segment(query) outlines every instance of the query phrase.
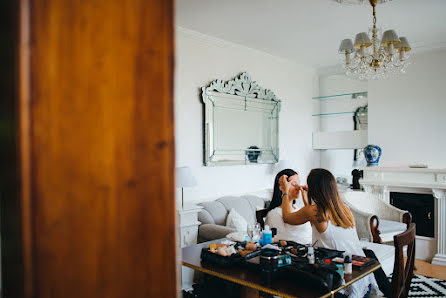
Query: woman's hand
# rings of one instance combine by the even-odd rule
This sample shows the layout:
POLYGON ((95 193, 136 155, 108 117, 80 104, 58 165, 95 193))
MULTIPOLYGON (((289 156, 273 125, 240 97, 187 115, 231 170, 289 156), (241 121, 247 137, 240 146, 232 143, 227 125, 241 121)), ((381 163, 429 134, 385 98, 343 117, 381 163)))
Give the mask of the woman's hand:
POLYGON ((286 175, 282 175, 279 180, 280 190, 281 188, 282 193, 289 193, 291 186, 291 182, 288 181, 288 176, 286 175))

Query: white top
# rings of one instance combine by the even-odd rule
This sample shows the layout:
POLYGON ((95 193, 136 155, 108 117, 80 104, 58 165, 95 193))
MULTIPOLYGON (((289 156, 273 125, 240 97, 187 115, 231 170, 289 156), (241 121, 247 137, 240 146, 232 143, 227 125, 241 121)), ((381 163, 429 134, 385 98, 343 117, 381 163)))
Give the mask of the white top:
MULTIPOLYGON (((288 224, 283 221, 282 212, 282 207, 276 207, 276 208, 268 212, 265 220, 265 224, 277 229, 277 234, 276 236, 278 240, 289 240, 294 241, 301 244, 311 244, 312 239, 311 230, 311 224, 308 222, 304 224, 300 225, 292 225, 288 224)), ((291 212, 295 212, 305 206, 302 200, 297 200, 295 205, 296 209, 291 212)))
MULTIPOLYGON (((355 227, 347 229, 334 225, 328 220, 328 226, 324 233, 319 233, 314 225, 312 227, 312 232, 313 242, 317 242, 315 246, 344 251, 353 255, 365 256, 364 252, 363 252, 361 243, 359 241, 355 227)), ((372 294, 377 290, 377 285, 373 274, 370 274, 351 285, 340 292, 351 297, 355 297, 362 298, 367 293, 369 284, 372 284, 372 294)))

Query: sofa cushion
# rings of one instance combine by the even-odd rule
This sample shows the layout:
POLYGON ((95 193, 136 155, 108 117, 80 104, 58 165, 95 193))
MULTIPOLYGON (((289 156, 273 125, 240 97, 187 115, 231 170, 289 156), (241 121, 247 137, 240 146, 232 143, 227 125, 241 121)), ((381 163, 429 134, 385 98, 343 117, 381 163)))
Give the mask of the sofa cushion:
MULTIPOLYGON (((255 214, 254 216, 255 211, 251 208, 251 204, 245 199, 241 197, 238 197, 229 196, 225 197, 222 197, 216 201, 221 203, 226 207, 227 213, 233 208, 250 224, 254 224, 256 223, 255 214)), ((216 222, 218 224, 217 219, 216 222)), ((226 223, 222 223, 223 225, 226 223)), ((214 219, 215 221, 215 216, 214 219)))
POLYGON ((207 211, 212 218, 214 222, 210 222, 202 221, 201 214, 205 214, 204 212, 200 212, 199 216, 199 220, 203 223, 214 223, 218 225, 225 225, 228 212, 228 211, 224 204, 223 204, 217 200, 215 201, 203 202, 197 205, 199 205, 203 207, 205 211, 207 211))
POLYGON ((198 221, 202 222, 200 223, 203 224, 215 224, 215 222, 212 216, 207 210, 203 208, 203 209, 200 210, 198 214, 198 221))
POLYGON ((234 208, 232 208, 227 216, 226 225, 228 227, 234 228, 237 232, 246 232, 248 223, 247 222, 234 208))
POLYGON ((379 228, 381 234, 393 233, 398 234, 403 232, 406 231, 407 227, 406 223, 399 222, 387 220, 380 219, 379 228))
POLYGON ((265 199, 261 197, 250 195, 245 195, 241 197, 245 199, 250 203, 251 207, 251 208, 254 212, 254 214, 256 210, 264 209, 265 207, 265 199))
POLYGON ((235 232, 235 229, 228 227, 220 225, 212 224, 201 224, 199 227, 199 233, 198 240, 199 242, 203 242, 211 240, 223 238, 227 235, 233 232, 235 232))

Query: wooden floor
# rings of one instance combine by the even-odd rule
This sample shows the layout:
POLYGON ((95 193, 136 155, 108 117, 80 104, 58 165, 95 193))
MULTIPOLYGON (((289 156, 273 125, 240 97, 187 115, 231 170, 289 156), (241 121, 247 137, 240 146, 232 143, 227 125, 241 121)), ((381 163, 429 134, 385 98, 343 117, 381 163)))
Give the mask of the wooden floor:
POLYGON ((446 267, 443 266, 433 265, 425 261, 419 260, 415 260, 415 266, 417 269, 414 273, 422 275, 436 278, 446 280, 446 267))

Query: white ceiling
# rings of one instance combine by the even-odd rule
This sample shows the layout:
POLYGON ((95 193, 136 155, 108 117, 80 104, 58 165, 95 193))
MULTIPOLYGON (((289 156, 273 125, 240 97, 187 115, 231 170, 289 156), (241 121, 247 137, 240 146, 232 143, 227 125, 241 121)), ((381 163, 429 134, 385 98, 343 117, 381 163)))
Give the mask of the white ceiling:
MULTIPOLYGON (((271 54, 299 61, 317 68, 321 68, 335 65, 340 62, 337 52, 341 39, 348 38, 354 40, 355 34, 363 31, 367 32, 372 25, 372 13, 370 5, 342 5, 332 0, 176 0, 176 21, 179 26, 267 52, 271 54)), ((398 35, 407 37, 414 52, 424 51, 436 48, 446 48, 446 0, 394 0, 377 6, 377 25, 384 31, 388 29, 395 29, 398 35)))

